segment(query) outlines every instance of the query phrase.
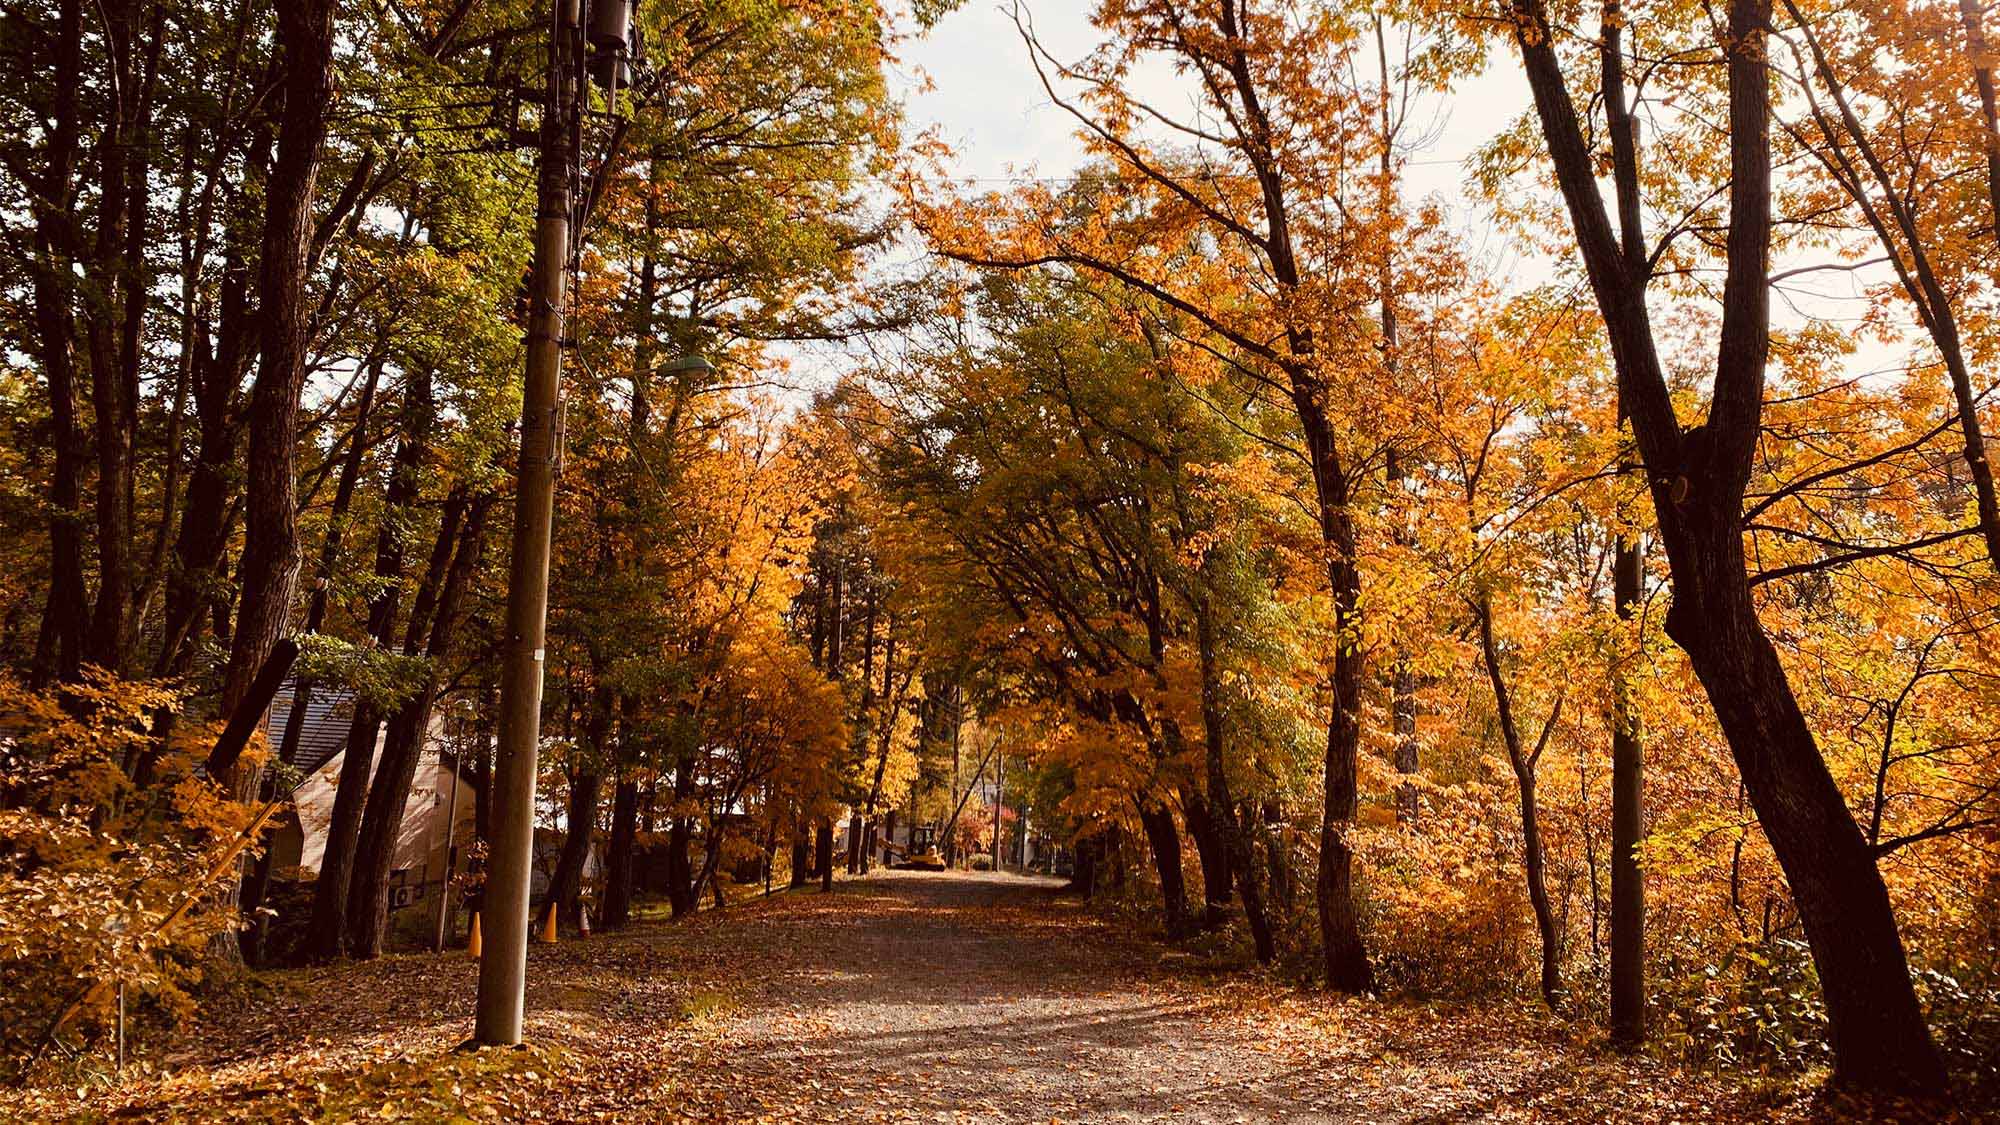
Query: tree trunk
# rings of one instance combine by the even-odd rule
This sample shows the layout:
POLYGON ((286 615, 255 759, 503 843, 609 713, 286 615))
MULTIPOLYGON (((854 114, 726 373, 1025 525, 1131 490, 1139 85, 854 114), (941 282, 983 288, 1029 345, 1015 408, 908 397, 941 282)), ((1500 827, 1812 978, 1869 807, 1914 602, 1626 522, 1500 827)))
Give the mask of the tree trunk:
MULTIPOLYGON (((347 954, 349 892, 353 877, 356 845, 374 770, 376 746, 383 718, 377 706, 358 695, 353 703, 348 734, 328 826, 321 867, 315 880, 313 909, 301 955, 305 960, 331 960, 347 954)), ((401 603, 406 551, 404 521, 419 497, 421 469, 434 417, 429 371, 420 367, 411 372, 402 403, 401 433, 393 460, 377 539, 373 573, 379 588, 369 607, 368 634, 377 650, 387 650, 392 644, 401 603)))
POLYGON ((791 851, 791 868, 789 886, 795 889, 806 885, 810 877, 810 834, 807 828, 802 824, 794 828, 791 851))
POLYGON ((1197 787, 1190 785, 1182 790, 1182 803, 1189 834, 1194 839, 1202 870, 1204 902, 1202 926, 1213 929, 1226 924, 1232 895, 1233 880, 1227 845, 1208 801, 1197 787))
POLYGON ((51 105, 53 119, 45 136, 43 181, 30 196, 35 216, 33 290, 35 336, 49 395, 54 462, 49 495, 50 582, 34 664, 34 686, 76 678, 82 659, 87 613, 80 532, 83 440, 78 422, 74 340, 73 268, 74 240, 71 230, 80 129, 79 102, 83 37, 80 0, 61 0, 52 45, 51 105))
POLYGON ((299 403, 306 372, 310 312, 306 291, 307 254, 313 227, 312 205, 328 115, 333 99, 331 63, 335 0, 302 0, 280 6, 278 26, 283 98, 276 153, 267 185, 257 315, 262 327, 261 360, 249 407, 250 448, 246 461, 247 499, 240 602, 219 707, 226 714, 241 698, 286 625, 300 561, 297 537, 295 463, 299 403))
POLYGON ((579 928, 581 882, 593 839, 602 783, 602 775, 593 769, 579 774, 571 783, 564 843, 549 889, 549 906, 554 908, 561 923, 573 930, 579 928))
MULTIPOLYGON (((1643 748, 1636 705, 1630 689, 1630 672, 1625 666, 1626 645, 1622 644, 1614 677, 1612 745, 1610 1017, 1612 1041, 1622 1049, 1636 1048, 1645 1040, 1645 885, 1638 854, 1643 835, 1643 748)), ((1641 594, 1641 554, 1633 537, 1621 536, 1616 545, 1613 570, 1614 604, 1621 621, 1630 629, 1641 594)))
POLYGON ((816 866, 821 882, 822 892, 831 892, 833 885, 833 835, 831 819, 822 817, 816 827, 816 866))
MULTIPOLYGON (((1230 863, 1259 962, 1268 965, 1275 957, 1275 941, 1264 908, 1248 836, 1233 799, 1225 761, 1225 722, 1222 705, 1214 609, 1205 591, 1196 594, 1194 601, 1197 623, 1197 646, 1201 680, 1200 697, 1204 728, 1205 758, 1208 787, 1230 857, 1230 863)), ((1209 563, 1214 557, 1212 551, 1203 565, 1199 581, 1206 583, 1212 578, 1209 563)))
MULTIPOLYGON (((310 328, 306 284, 315 185, 333 92, 331 65, 335 0, 301 0, 279 7, 277 40, 281 56, 283 101, 275 160, 266 187, 266 210, 260 254, 259 319, 263 327, 261 361, 249 409, 250 447, 246 463, 246 533, 241 565, 239 606, 218 704, 220 713, 233 713, 287 627, 300 559, 296 522, 295 466, 299 404, 306 372, 310 328)), ((238 761, 218 780, 240 800, 255 794, 258 769, 238 761)), ((210 944, 210 955, 230 962, 241 959, 240 945, 227 933, 210 944)), ((238 887, 226 882, 223 908, 234 910, 238 887)))
MULTIPOLYGON (((490 677, 481 688, 476 737, 477 750, 471 769, 473 788, 474 836, 477 843, 490 847, 492 836, 492 787, 497 713, 497 685, 490 677)), ((481 847, 467 865, 467 876, 474 877, 473 888, 467 897, 467 909, 476 912, 484 909, 485 847, 481 847)))
MULTIPOLYGON (((382 365, 379 359, 370 365, 359 401, 351 445, 344 460, 330 512, 313 593, 303 632, 318 633, 323 626, 329 599, 329 590, 339 558, 346 522, 364 456, 366 430, 382 365)), ((253 966, 265 963, 268 918, 259 911, 268 892, 272 871, 272 857, 268 847, 258 855, 252 874, 246 879, 242 894, 242 912, 252 920, 243 936, 245 957, 253 966)), ((310 675, 296 677, 276 757, 288 767, 296 762, 306 716, 316 685, 310 675)), ((266 779, 262 799, 269 800, 277 795, 270 778, 266 779)))
POLYGON ((1260 832, 1265 848, 1273 899, 1280 910, 1288 912, 1293 905, 1292 871, 1288 854, 1287 829, 1280 806, 1275 802, 1267 802, 1264 807, 1260 832))
MULTIPOLYGON (((1743 502, 1756 456, 1769 346, 1768 260, 1771 235, 1770 70, 1763 46, 1771 18, 1770 0, 1733 0, 1727 38, 1731 176, 1727 263, 1714 387, 1706 422, 1686 430, 1680 425, 1654 341, 1644 296, 1643 249, 1629 233, 1624 250, 1613 233, 1541 0, 1515 0, 1515 30, 1545 139, 1611 344, 1623 406, 1630 414, 1669 562, 1675 597, 1665 621, 1667 634, 1683 648, 1714 707, 1756 812, 1790 885, 1822 981, 1838 1082, 1873 1089, 1937 1095, 1946 1089, 1945 1075, 1914 993, 1891 904, 1874 858, 1828 769, 1756 611, 1743 555, 1743 502)), ((1636 171, 1619 159, 1620 213, 1637 216, 1636 171)))
POLYGON ((1890 900, 1873 855, 1829 771, 1791 691, 1782 666, 1755 613, 1743 569, 1740 537, 1732 527, 1720 543, 1711 539, 1693 560, 1702 576, 1684 585, 1676 567, 1676 599, 1666 618, 1667 633, 1687 652, 1729 741, 1762 828, 1783 868, 1812 949, 1826 1002, 1838 1081, 1875 1089, 1942 1091, 1944 1076, 1916 998, 1890 900))
POLYGON ((366 960, 380 955, 388 911, 389 885, 402 823, 416 770, 428 739, 432 713, 445 679, 444 665, 454 641, 462 600, 483 555, 485 516, 493 498, 483 495, 467 503, 459 491, 448 504, 439 545, 455 541, 446 575, 438 582, 436 556, 413 612, 406 649, 414 650, 418 623, 428 619, 428 640, 423 650, 428 666, 425 681, 391 721, 380 765, 369 789, 356 847, 346 923, 350 955, 366 960), (435 588, 435 610, 426 605, 427 593, 435 588), (454 513, 465 508, 462 531, 454 513))
MULTIPOLYGON (((1398 774, 1409 776, 1417 774, 1420 766, 1420 744, 1416 734, 1417 718, 1416 677, 1409 665, 1407 655, 1400 652, 1391 673, 1392 723, 1395 738, 1393 764, 1398 774)), ((1398 785, 1396 792, 1397 822, 1407 825, 1415 825, 1419 811, 1418 791, 1415 785, 1406 781, 1398 785)))
POLYGON ((694 875, 691 859, 691 828, 688 817, 681 811, 694 792, 694 776, 692 763, 683 760, 677 764, 673 791, 675 811, 669 826, 666 876, 672 918, 678 919, 696 910, 694 875))
MULTIPOLYGON (((1304 364, 1295 364, 1292 377, 1294 409, 1301 421, 1314 478, 1322 540, 1328 552, 1327 568, 1338 639, 1332 672, 1333 701, 1328 720, 1316 890, 1327 986, 1339 992, 1360 993, 1372 990, 1374 980, 1362 938, 1353 890, 1352 853, 1345 836, 1357 812, 1357 778, 1365 655, 1351 631, 1359 616, 1360 588, 1356 540, 1349 506, 1349 486, 1324 404, 1325 389, 1304 364)), ((1311 356, 1311 340, 1294 331, 1293 355, 1311 356)))
MULTIPOLYGON (((133 198, 127 181, 133 169, 140 94, 135 64, 136 6, 131 0, 111 0, 99 8, 109 64, 107 115, 98 145, 99 195, 97 241, 84 318, 90 361, 97 468, 95 499, 98 570, 98 592, 85 649, 86 660, 114 673, 123 673, 125 628, 134 582, 131 552, 138 396, 138 340, 134 332, 131 349, 124 348, 121 330, 127 319, 125 300, 136 297, 135 315, 143 314, 143 290, 136 276, 143 263, 128 258, 127 230, 133 198)), ((147 163, 142 149, 136 159, 142 179, 147 163)))
POLYGON ((697 904, 703 889, 712 889, 716 908, 721 908, 725 903, 719 872, 725 834, 726 830, 718 816, 705 836, 704 860, 694 882, 692 898, 697 904))
POLYGON ((1160 882, 1168 938, 1179 938, 1187 932, 1187 905, 1182 866, 1182 848, 1171 810, 1164 802, 1150 803, 1143 798, 1137 800, 1139 814, 1154 860, 1160 882))
POLYGON ((1073 844, 1074 860, 1070 889, 1081 891, 1087 899, 1094 898, 1097 887, 1099 859, 1102 849, 1101 840, 1095 835, 1078 838, 1073 844))
MULTIPOLYGON (((163 642, 154 667, 156 676, 181 674, 190 666, 202 620, 223 604, 221 563, 229 538, 230 511, 241 425, 237 410, 238 388, 248 359, 252 314, 247 296, 248 274, 240 247, 233 237, 226 243, 219 289, 220 318, 212 351, 205 323, 195 330, 191 373, 199 437, 197 459, 190 473, 185 506, 166 583, 163 642)), ((263 146, 255 143, 247 162, 261 163, 263 146)))
POLYGON ((629 922, 634 873, 634 850, 637 822, 638 786, 636 779, 622 777, 615 786, 611 831, 606 850, 605 886, 601 924, 606 929, 620 928, 629 922))
POLYGON ((1352 772, 1359 730, 1342 729, 1352 726, 1351 717, 1336 718, 1329 733, 1328 767, 1324 787, 1324 807, 1333 811, 1323 814, 1320 834, 1316 894, 1328 986, 1340 992, 1359 993, 1372 990, 1373 978, 1360 933, 1359 919, 1353 899, 1352 852, 1344 839, 1356 806, 1355 781, 1352 772))
POLYGON ((1525 749, 1515 716, 1511 692, 1502 671, 1493 629, 1490 599, 1483 593, 1476 607, 1483 659, 1494 696, 1504 745, 1517 783, 1523 839, 1523 863, 1528 892, 1540 940, 1540 988, 1546 1004, 1553 1012, 1562 1008, 1563 988, 1560 974, 1561 936, 1546 886, 1545 859, 1540 837, 1536 785, 1536 767, 1561 711, 1562 701, 1559 696, 1532 752, 1525 749))

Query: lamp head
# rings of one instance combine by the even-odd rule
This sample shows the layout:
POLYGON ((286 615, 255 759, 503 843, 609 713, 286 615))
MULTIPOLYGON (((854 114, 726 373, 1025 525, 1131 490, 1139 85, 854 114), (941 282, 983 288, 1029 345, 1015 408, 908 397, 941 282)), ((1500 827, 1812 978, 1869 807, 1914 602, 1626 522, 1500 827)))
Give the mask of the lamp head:
POLYGON ((711 375, 716 370, 715 365, 703 356, 696 354, 679 356, 668 363, 661 369, 663 373, 670 375, 711 375))

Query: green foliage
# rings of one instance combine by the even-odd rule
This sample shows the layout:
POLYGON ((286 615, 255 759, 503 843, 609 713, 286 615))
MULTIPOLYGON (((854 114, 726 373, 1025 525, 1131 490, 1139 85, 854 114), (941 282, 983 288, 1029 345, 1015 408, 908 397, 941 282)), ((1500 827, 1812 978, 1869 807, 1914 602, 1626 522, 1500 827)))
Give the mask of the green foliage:
POLYGON ((1778 936, 1762 942, 1743 941, 1718 962, 1659 973, 1652 1003, 1659 1016, 1661 1046, 1689 1063, 1780 1073, 1801 1071, 1828 1063, 1831 1057, 1826 1038, 1826 1014, 1810 950, 1802 940, 1778 936))
POLYGON ((360 645, 326 634, 305 634, 299 639, 300 653, 293 670, 294 676, 342 685, 385 714, 398 707, 427 682, 430 662, 426 657, 360 645))
POLYGON ((1932 969, 1920 969, 1914 976, 1945 1062, 1974 1087, 2000 1098, 2000 963, 1989 958, 1993 951, 1989 949, 1986 964, 1954 974, 1932 969))

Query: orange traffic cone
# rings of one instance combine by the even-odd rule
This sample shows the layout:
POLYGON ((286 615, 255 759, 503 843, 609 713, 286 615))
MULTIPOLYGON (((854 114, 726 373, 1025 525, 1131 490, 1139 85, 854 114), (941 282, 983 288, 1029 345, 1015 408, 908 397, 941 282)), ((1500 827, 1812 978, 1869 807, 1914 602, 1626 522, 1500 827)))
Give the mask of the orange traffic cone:
POLYGON ((579 936, 585 938, 591 935, 589 911, 587 905, 579 905, 579 936))
POLYGON ((468 938, 468 954, 473 960, 481 960, 483 947, 479 913, 475 911, 471 915, 468 938))
POLYGON ((551 903, 546 916, 545 921, 538 936, 540 942, 546 944, 553 944, 558 942, 557 915, 557 904, 551 903))

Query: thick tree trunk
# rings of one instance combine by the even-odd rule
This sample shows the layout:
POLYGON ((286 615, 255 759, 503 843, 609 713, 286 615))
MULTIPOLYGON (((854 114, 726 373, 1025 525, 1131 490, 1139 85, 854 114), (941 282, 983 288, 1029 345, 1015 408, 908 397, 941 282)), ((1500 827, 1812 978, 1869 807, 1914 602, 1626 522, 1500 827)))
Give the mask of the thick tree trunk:
POLYGON ((697 905, 694 898, 693 871, 691 856, 691 828, 686 817, 676 817, 671 820, 668 833, 666 875, 671 917, 678 919, 694 911, 697 905))
POLYGON ((1755 462, 1769 344, 1768 260, 1771 235, 1770 69, 1764 42, 1771 19, 1770 0, 1733 0, 1727 36, 1730 162, 1730 220, 1715 382, 1705 423, 1685 429, 1680 425, 1653 338, 1644 295, 1644 250, 1630 234, 1638 212, 1636 171, 1624 156, 1615 168, 1628 245, 1622 249, 1609 221, 1542 0, 1515 0, 1515 29, 1542 128, 1612 347, 1623 406, 1632 419, 1672 575, 1674 600, 1666 619, 1667 634, 1683 648, 1713 705, 1765 834, 1785 873, 1816 961, 1828 1012, 1837 1081, 1871 1089, 1936 1094, 1946 1090, 1945 1076, 1914 993, 1894 913, 1874 858, 1827 767, 1756 610, 1743 556, 1743 500, 1755 462))
POLYGON ((1838 1080, 1867 1088, 1941 1092, 1945 1079, 1916 999, 1890 900, 1873 855, 1822 758, 1778 658, 1755 613, 1743 569, 1740 537, 1733 527, 1675 571, 1676 599, 1665 620, 1668 634, 1687 652, 1729 741, 1762 828, 1783 867, 1814 955, 1827 1007, 1838 1080), (1699 569, 1700 577, 1684 584, 1682 571, 1699 569))
POLYGON ((1202 924, 1206 928, 1218 928, 1227 922, 1232 894, 1233 880, 1227 844, 1208 800, 1196 786, 1190 785, 1182 790, 1182 803, 1189 834, 1194 839, 1202 870, 1204 906, 1202 924))
MULTIPOLYGON (((1329 573, 1341 639, 1335 657, 1332 681, 1335 699, 1329 719, 1323 779, 1323 797, 1316 890, 1327 985, 1338 992, 1363 993, 1373 989, 1373 974, 1363 942, 1353 889, 1352 852, 1345 837, 1355 818, 1358 801, 1357 775, 1365 656, 1347 632, 1359 613, 1359 577, 1354 558, 1355 545, 1346 507, 1344 478, 1340 479, 1338 501, 1322 501, 1322 520, 1332 557, 1329 573)), ((1338 474, 1321 472, 1323 482, 1338 474)), ((1330 435, 1321 439, 1330 446, 1330 435)))
POLYGON ((676 813, 671 820, 668 831, 666 875, 671 917, 678 919, 694 911, 698 905, 695 899, 694 874, 691 857, 691 827, 688 817, 679 811, 693 796, 695 787, 692 763, 684 760, 677 764, 673 793, 676 813))
MULTIPOLYGON (((310 315, 305 290, 315 184, 332 96, 333 0, 301 0, 280 7, 277 39, 283 63, 283 101, 276 156, 266 188, 266 208, 260 257, 259 316, 263 329, 260 369, 252 388, 249 415, 250 445, 246 466, 246 534, 241 569, 239 605, 218 704, 220 713, 231 713, 248 692, 270 652, 287 629, 300 559, 297 531, 295 466, 299 404, 306 373, 310 315)), ((238 761, 218 780, 240 800, 256 794, 258 769, 238 761)), ((210 946, 210 955, 228 961, 240 961, 241 949, 234 935, 220 935, 210 946)), ((225 883, 224 908, 235 909, 238 886, 225 883)))
POLYGON ((1115 822, 1108 826, 1102 836, 1104 847, 1100 864, 1100 877, 1102 885, 1114 891, 1122 891, 1125 885, 1127 873, 1123 842, 1123 833, 1120 825, 1115 822))
POLYGON ((1167 935, 1171 938, 1182 937, 1188 930, 1188 908, 1182 868, 1182 847, 1171 808, 1163 802, 1152 802, 1140 797, 1136 802, 1142 825, 1146 833, 1161 887, 1167 935))
POLYGON ((247 498, 240 601, 219 708, 228 713, 240 699, 287 624, 300 558, 297 535, 295 466, 299 403, 306 372, 310 312, 306 291, 307 256, 313 225, 312 205, 327 119, 333 99, 331 62, 335 0, 302 0, 280 6, 278 24, 283 100, 275 158, 267 184, 263 240, 260 252, 258 318, 262 326, 261 360, 249 407, 250 448, 246 462, 247 498))
POLYGON ((807 828, 802 824, 794 828, 792 840, 789 886, 795 889, 806 885, 811 875, 810 834, 807 828))
POLYGON ((564 844, 550 882, 548 905, 543 909, 554 908, 561 923, 574 931, 579 926, 581 881, 591 848, 602 785, 602 775, 593 769, 579 774, 571 783, 564 844))
POLYGON ((115 673, 123 673, 125 633, 133 589, 133 503, 138 399, 138 338, 132 331, 130 349, 124 346, 128 299, 138 301, 131 314, 143 316, 142 260, 128 259, 127 225, 133 220, 129 179, 135 168, 143 180, 147 163, 143 150, 134 155, 141 97, 135 51, 137 5, 131 0, 110 0, 99 8, 109 66, 107 115, 98 145, 99 196, 97 238, 84 318, 90 361, 97 469, 95 495, 98 574, 98 593, 86 643, 86 660, 115 673))
POLYGON ((348 894, 354 868, 355 852, 382 726, 382 715, 368 700, 356 698, 353 705, 321 863, 314 882, 313 904, 305 940, 298 952, 301 961, 329 961, 347 954, 346 925, 348 894))
MULTIPOLYGON (((1345 838, 1358 809, 1357 776, 1366 657, 1354 633, 1360 610, 1360 579, 1348 481, 1324 401, 1326 389, 1311 367, 1315 346, 1308 332, 1295 329, 1290 335, 1292 400, 1302 429, 1313 474, 1322 542, 1326 548, 1329 589, 1334 607, 1337 642, 1332 671, 1333 700, 1328 719, 1316 891, 1327 987, 1347 994, 1371 991, 1374 979, 1362 937, 1353 888, 1352 851, 1345 838)), ((1297 283, 1286 249, 1288 284, 1297 283)))
POLYGON ((1070 882, 1070 889, 1079 891, 1088 899, 1094 897, 1097 889, 1099 861, 1103 845, 1097 835, 1076 839, 1073 846, 1074 856, 1073 870, 1070 882))
POLYGON ((50 90, 52 118, 45 136, 43 178, 31 198, 35 223, 32 297, 36 345, 43 368, 51 412, 53 460, 49 497, 50 582, 34 663, 34 686, 76 678, 82 659, 87 612, 80 533, 83 441, 78 421, 72 290, 74 242, 71 226, 80 131, 79 111, 82 35, 80 0, 62 0, 57 9, 50 90))
MULTIPOLYGON (((356 488, 366 445, 365 438, 382 365, 379 360, 370 365, 358 405, 352 441, 342 465, 322 547, 316 579, 303 632, 318 633, 324 624, 330 587, 341 550, 347 517, 356 488)), ((267 917, 258 911, 268 893, 272 872, 272 858, 269 848, 260 853, 242 891, 241 910, 252 921, 243 936, 245 960, 259 966, 266 960, 267 917)), ((303 734, 304 723, 316 686, 311 676, 305 674, 295 679, 286 722, 277 752, 278 760, 288 766, 295 763, 303 734)), ((266 778, 262 799, 269 800, 277 795, 271 779, 266 778)))
POLYGON ((397 711, 388 724, 380 763, 368 792, 356 839, 347 900, 344 946, 348 956, 365 960, 380 956, 388 912, 389 878, 394 863, 403 810, 425 743, 433 693, 427 686, 397 711))
POLYGON ((821 881, 822 892, 831 892, 833 885, 833 834, 831 818, 822 818, 816 826, 816 852, 815 865, 821 881))
POLYGON ((632 898, 634 869, 634 851, 637 823, 638 785, 634 778, 621 778, 615 786, 611 831, 607 844, 602 926, 607 930, 622 927, 629 921, 632 898))

